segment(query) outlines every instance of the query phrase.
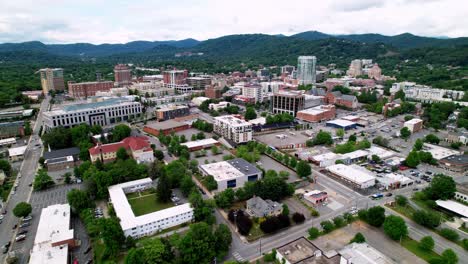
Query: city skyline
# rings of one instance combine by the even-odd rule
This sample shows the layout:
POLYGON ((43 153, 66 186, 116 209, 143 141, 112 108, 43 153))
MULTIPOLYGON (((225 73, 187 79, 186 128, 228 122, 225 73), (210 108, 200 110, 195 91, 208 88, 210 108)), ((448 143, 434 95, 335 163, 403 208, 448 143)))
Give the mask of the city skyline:
POLYGON ((139 40, 177 40, 191 38, 202 40, 233 34, 246 34, 255 33, 291 35, 310 30, 315 30, 329 34, 352 34, 375 33, 386 35, 396 35, 408 32, 416 35, 435 37, 459 37, 468 36, 468 22, 467 12, 468 4, 453 0, 433 0, 429 1, 413 0, 390 1, 386 0, 363 0, 348 2, 333 0, 318 2, 299 0, 285 5, 263 1, 248 2, 244 0, 237 1, 236 5, 220 1, 208 0, 201 3, 190 0, 168 3, 160 1, 140 1, 136 4, 124 1, 84 1, 69 3, 51 0, 45 0, 36 5, 27 0, 1 3, 3 7, 0 11, 0 43, 10 42, 39 41, 46 43, 72 43, 83 42, 96 44, 107 43, 123 43, 139 40))

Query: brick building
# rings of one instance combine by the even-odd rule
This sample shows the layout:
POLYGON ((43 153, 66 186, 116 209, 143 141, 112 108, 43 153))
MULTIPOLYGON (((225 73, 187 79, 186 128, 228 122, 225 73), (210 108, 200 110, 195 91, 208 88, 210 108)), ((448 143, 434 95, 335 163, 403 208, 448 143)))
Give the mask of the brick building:
POLYGON ((156 116, 157 120, 162 121, 173 119, 177 117, 179 117, 186 116, 190 114, 190 111, 188 106, 180 105, 179 106, 175 105, 173 106, 169 106, 161 108, 156 110, 156 116))
POLYGON ((70 81, 68 83, 68 91, 71 97, 78 98, 85 98, 91 96, 95 96, 97 91, 98 92, 107 92, 111 90, 114 86, 114 82, 110 81, 94 82, 89 82, 77 83, 70 81))
POLYGON ((179 122, 174 120, 166 120, 168 121, 158 122, 149 123, 144 127, 143 131, 152 135, 157 136, 162 132, 164 135, 168 135, 173 132, 177 132, 189 129, 189 125, 183 122, 179 122))
POLYGON ((333 105, 320 105, 322 106, 318 106, 311 108, 303 110, 297 112, 296 118, 303 121, 310 122, 319 122, 332 119, 335 118, 336 114, 336 107, 333 105))
POLYGON ((103 144, 99 143, 95 146, 89 149, 90 158, 92 162, 97 162, 95 161, 100 160, 105 163, 113 161, 117 158, 117 153, 119 149, 124 148, 127 152, 128 155, 134 159, 139 163, 150 162, 154 161, 153 150, 150 145, 149 139, 143 135, 138 137, 128 137, 119 142, 107 144, 103 144))
POLYGON ((342 106, 351 109, 356 109, 358 106, 358 101, 355 95, 344 95, 340 92, 338 91, 334 91, 336 92, 331 92, 327 93, 326 97, 326 101, 330 104, 334 104, 338 106, 342 106))
POLYGON ((212 85, 210 85, 206 87, 205 92, 205 96, 211 99, 217 99, 222 97, 222 89, 219 87, 212 85))
POLYGON ((126 65, 122 64, 119 64, 114 67, 114 72, 115 84, 118 88, 119 87, 127 85, 131 85, 132 81, 131 71, 126 65))

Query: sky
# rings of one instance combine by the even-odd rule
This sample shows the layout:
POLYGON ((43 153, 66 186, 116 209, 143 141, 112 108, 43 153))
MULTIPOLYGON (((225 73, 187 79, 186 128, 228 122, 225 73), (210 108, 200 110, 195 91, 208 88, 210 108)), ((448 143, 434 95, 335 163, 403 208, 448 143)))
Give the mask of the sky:
POLYGON ((0 43, 10 42, 39 41, 46 43, 124 43, 137 40, 178 40, 188 38, 203 40, 228 35, 257 33, 290 35, 310 30, 314 30, 330 34, 347 34, 378 33, 386 35, 395 35, 407 32, 422 36, 447 37, 461 37, 468 36, 468 1, 464 0, 291 0, 287 1, 269 0, 152 0, 137 0, 131 1, 111 0, 0 0, 0 43))

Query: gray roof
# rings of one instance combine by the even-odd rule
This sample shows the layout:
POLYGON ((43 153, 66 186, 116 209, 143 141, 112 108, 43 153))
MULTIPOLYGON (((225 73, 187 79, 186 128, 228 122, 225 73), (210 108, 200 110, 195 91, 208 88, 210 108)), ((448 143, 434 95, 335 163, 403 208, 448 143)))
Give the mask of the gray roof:
POLYGON ((233 166, 245 175, 260 174, 261 172, 257 167, 252 164, 241 158, 235 158, 237 159, 228 160, 227 162, 233 166))
POLYGON ((53 150, 49 152, 44 152, 43 156, 46 160, 50 159, 54 159, 59 158, 70 156, 75 156, 79 155, 80 151, 81 150, 77 147, 73 147, 71 148, 61 149, 57 150, 53 150))
POLYGON ((336 97, 341 97, 342 95, 343 94, 339 91, 334 91, 330 93, 332 94, 336 97))
POLYGON ((176 121, 171 119, 166 121, 160 122, 156 122, 148 123, 146 126, 153 129, 158 130, 165 130, 172 129, 185 125, 185 123, 176 121))
POLYGON ((441 160, 442 162, 451 163, 455 165, 464 165, 468 164, 468 155, 466 154, 462 154, 464 155, 452 155, 441 160))
POLYGON ((247 208, 252 211, 254 215, 259 217, 263 216, 268 215, 272 212, 282 207, 282 204, 275 202, 271 200, 264 200, 260 197, 256 196, 246 201, 248 202, 247 203, 247 208))
POLYGON ((352 95, 345 95, 347 94, 343 95, 342 94, 341 99, 348 101, 353 101, 357 100, 356 96, 352 95))

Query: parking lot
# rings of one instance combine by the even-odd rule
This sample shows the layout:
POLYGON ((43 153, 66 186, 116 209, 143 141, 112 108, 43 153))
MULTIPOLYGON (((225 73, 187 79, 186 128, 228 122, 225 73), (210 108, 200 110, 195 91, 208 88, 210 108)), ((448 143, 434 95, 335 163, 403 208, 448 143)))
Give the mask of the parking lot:
MULTIPOLYGON (((47 190, 35 192, 33 192, 29 203, 32 205, 32 212, 31 214, 33 218, 30 222, 30 226, 23 228, 19 228, 17 231, 27 230, 26 239, 20 242, 16 242, 12 244, 10 251, 15 251, 19 259, 19 263, 27 263, 30 251, 32 249, 42 209, 50 205, 67 203, 67 193, 72 189, 79 189, 83 188, 83 184, 71 184, 67 185, 63 185, 55 186, 47 190)), ((72 217, 72 227, 77 238, 77 239, 81 239, 83 244, 89 243, 87 233, 84 227, 80 222, 79 218, 75 217, 72 217)), ((79 254, 82 250, 78 248, 76 251, 76 256, 80 263, 84 263, 86 259, 83 254, 79 254)), ((5 226, 1 228, 13 228, 5 226)), ((12 229, 12 233, 16 231, 16 229, 12 229)))
POLYGON ((294 145, 299 144, 305 144, 305 143, 309 138, 308 136, 304 134, 300 131, 295 131, 291 130, 289 131, 283 131, 272 133, 254 136, 254 139, 267 145, 276 147, 277 148, 282 148, 282 146, 294 145))
POLYGON ((266 170, 264 171, 273 170, 279 173, 281 171, 285 171, 289 173, 289 176, 287 182, 294 182, 300 179, 298 177, 296 172, 292 170, 278 162, 271 158, 265 155, 261 155, 259 162, 257 164, 264 168, 266 170))

